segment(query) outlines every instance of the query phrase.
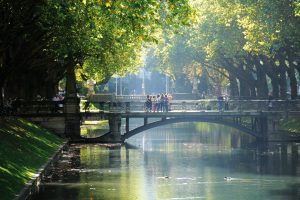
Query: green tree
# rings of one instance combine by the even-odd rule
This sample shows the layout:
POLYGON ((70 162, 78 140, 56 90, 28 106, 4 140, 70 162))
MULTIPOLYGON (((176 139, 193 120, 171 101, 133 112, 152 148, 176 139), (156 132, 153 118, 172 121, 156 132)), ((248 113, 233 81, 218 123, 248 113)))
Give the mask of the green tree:
POLYGON ((30 86, 24 88, 24 84, 20 84, 19 90, 14 95, 31 98, 37 92, 49 91, 48 98, 55 93, 55 89, 50 90, 44 88, 55 88, 58 82, 67 72, 73 76, 73 83, 75 80, 74 69, 76 65, 83 78, 91 77, 104 82, 114 73, 122 74, 128 71, 134 71, 140 60, 141 50, 146 43, 156 41, 159 30, 168 24, 178 24, 185 23, 190 11, 190 7, 187 0, 161 2, 152 0, 143 1, 81 0, 69 1, 51 0, 42 0, 37 2, 32 0, 17 1, 0 0, 3 17, 0 22, 1 30, 0 58, 1 66, 1 88, 7 88, 7 91, 13 91, 12 84, 16 78, 20 83, 31 82, 30 86), (49 80, 47 84, 41 87, 43 80, 49 80), (34 92, 31 88, 40 88, 34 92), (22 78, 18 77, 21 71, 22 78))

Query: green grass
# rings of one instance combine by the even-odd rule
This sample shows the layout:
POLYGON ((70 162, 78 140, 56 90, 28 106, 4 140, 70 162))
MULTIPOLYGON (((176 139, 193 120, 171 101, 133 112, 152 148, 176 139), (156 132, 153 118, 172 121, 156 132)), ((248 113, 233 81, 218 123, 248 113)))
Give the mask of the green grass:
POLYGON ((0 118, 0 189, 1 199, 4 200, 13 199, 16 194, 18 194, 26 182, 28 182, 37 171, 54 153, 64 141, 48 131, 23 119, 6 119, 0 118))
POLYGON ((81 128, 81 136, 85 137, 89 136, 90 137, 95 137, 95 133, 93 133, 97 130, 105 130, 105 132, 107 132, 109 131, 109 127, 108 120, 103 120, 99 121, 85 121, 83 126, 81 128), (89 126, 90 125, 92 126, 89 126))
POLYGON ((292 119, 284 119, 280 120, 279 125, 279 129, 282 130, 287 131, 294 135, 299 135, 300 137, 300 120, 299 118, 296 118, 292 119))

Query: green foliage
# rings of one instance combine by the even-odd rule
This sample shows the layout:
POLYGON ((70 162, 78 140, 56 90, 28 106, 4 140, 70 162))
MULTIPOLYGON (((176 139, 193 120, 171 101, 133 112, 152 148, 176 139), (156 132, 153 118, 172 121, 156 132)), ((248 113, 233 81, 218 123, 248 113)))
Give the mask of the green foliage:
POLYGON ((295 118, 293 119, 284 119, 280 120, 279 125, 279 129, 290 132, 290 133, 298 135, 300 134, 300 120, 299 118, 295 118))
MULTIPOLYGON (((7 81, 14 82, 19 76, 18 72, 27 77, 21 79, 29 79, 35 84, 39 82, 38 78, 48 81, 46 87, 51 84, 54 88, 60 79, 62 79, 68 66, 77 66, 79 75, 84 79, 92 78, 100 82, 105 82, 114 74, 122 75, 128 72, 136 71, 142 64, 143 49, 146 44, 155 43, 159 40, 162 29, 167 26, 177 27, 181 24, 186 24, 191 10, 188 0, 173 1, 143 0, 134 1, 130 0, 119 1, 113 0, 46 0, 42 1, 26 0, 22 1, 0 0, 0 12, 4 14, 0 22, 1 31, 0 54, 0 86, 3 87, 7 81), (39 69, 37 72, 32 69, 39 69), (27 76, 32 73, 32 77, 27 76)), ((19 94, 34 93, 31 91, 23 91, 19 94)), ((41 91, 49 91, 41 87, 41 91)))
MULTIPOLYGON (((177 35, 164 35, 163 43, 157 47, 156 54, 163 69, 169 69, 169 73, 177 74, 182 72, 183 68, 192 67, 191 63, 196 62, 208 68, 208 70, 216 70, 217 73, 210 72, 212 81, 218 79, 217 72, 223 74, 224 79, 230 73, 236 77, 248 81, 248 84, 252 84, 248 78, 249 74, 253 74, 254 80, 256 76, 253 61, 259 57, 263 57, 269 59, 273 59, 275 55, 282 54, 286 57, 288 51, 293 51, 294 56, 299 55, 300 19, 297 13, 299 13, 299 1, 279 0, 275 0, 271 3, 267 0, 234 0, 230 1, 224 0, 216 0, 212 1, 208 0, 198 1, 194 0, 191 5, 195 11, 193 25, 182 27, 177 35), (237 71, 239 66, 243 66, 242 70, 237 71), (243 70, 246 74, 240 74, 243 70)), ((228 84, 225 80, 219 81, 228 84)))
POLYGON ((0 119, 0 185, 1 199, 5 200, 12 199, 33 176, 37 171, 53 154, 63 142, 63 140, 57 137, 48 131, 40 127, 22 119, 10 120, 4 119, 0 119))
POLYGON ((66 59, 71 57, 73 59, 84 58, 83 73, 87 76, 102 82, 115 73, 122 74, 134 71, 141 65, 141 50, 145 42, 150 42, 157 41, 157 33, 159 29, 167 24, 174 24, 185 23, 186 17, 189 13, 190 8, 187 0, 175 1, 167 1, 163 2, 150 0, 144 1, 133 1, 129 0, 123 1, 117 1, 107 0, 99 1, 93 0, 79 1, 58 1, 48 1, 48 5, 45 7, 44 22, 48 22, 55 23, 48 27, 54 35, 49 42, 49 51, 57 55, 57 59, 66 59))
POLYGON ((294 2, 295 8, 295 16, 299 17, 300 15, 300 1, 298 0, 295 1, 297 2, 294 2))

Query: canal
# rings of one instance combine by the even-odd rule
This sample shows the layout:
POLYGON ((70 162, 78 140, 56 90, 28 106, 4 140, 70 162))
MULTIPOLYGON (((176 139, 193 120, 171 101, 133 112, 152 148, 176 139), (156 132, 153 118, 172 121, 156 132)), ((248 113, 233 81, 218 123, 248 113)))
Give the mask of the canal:
POLYGON ((299 160, 300 144, 294 143, 279 143, 259 144, 251 137, 238 131, 221 125, 202 123, 180 123, 160 127, 143 132, 129 139, 125 145, 76 144, 71 146, 69 150, 65 152, 59 162, 53 167, 53 171, 41 185, 40 192, 36 199, 41 200, 155 200, 197 199, 218 200, 234 200, 238 199, 245 200, 272 200, 300 199, 300 164, 299 160))

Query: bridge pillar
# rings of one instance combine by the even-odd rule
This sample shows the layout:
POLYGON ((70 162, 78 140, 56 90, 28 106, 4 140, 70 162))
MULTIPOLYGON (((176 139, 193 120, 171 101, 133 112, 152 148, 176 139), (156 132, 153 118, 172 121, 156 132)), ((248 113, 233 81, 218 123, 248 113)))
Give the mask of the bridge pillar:
POLYGON ((147 125, 148 123, 148 117, 144 117, 144 125, 147 125))
POLYGON ((108 138, 106 138, 107 142, 122 142, 121 133, 120 126, 121 128, 121 116, 118 114, 110 114, 108 118, 109 122, 110 133, 108 138))
POLYGON ((126 117, 126 133, 129 132, 129 117, 126 117))
POLYGON ((263 140, 267 140, 268 138, 268 119, 266 115, 262 113, 261 114, 260 118, 259 116, 260 120, 259 118, 260 128, 260 133, 263 139, 263 140))

